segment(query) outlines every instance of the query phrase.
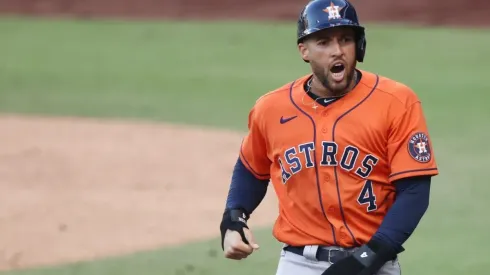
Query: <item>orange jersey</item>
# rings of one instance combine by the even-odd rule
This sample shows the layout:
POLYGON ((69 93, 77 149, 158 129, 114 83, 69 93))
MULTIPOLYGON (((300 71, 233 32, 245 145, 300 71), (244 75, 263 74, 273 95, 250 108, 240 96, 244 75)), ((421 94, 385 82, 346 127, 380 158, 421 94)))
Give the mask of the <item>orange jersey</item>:
POLYGON ((305 76, 259 98, 251 110, 249 116, 249 131, 242 143, 240 157, 245 166, 258 178, 271 180, 279 202, 279 215, 274 225, 273 234, 279 241, 292 245, 335 245, 350 247, 367 242, 377 230, 394 201, 395 195, 394 181, 406 177, 439 174, 433 154, 425 118, 418 97, 409 87, 393 80, 361 70, 362 78, 355 88, 343 97, 325 107, 316 103, 304 90, 304 85, 311 75, 305 76))

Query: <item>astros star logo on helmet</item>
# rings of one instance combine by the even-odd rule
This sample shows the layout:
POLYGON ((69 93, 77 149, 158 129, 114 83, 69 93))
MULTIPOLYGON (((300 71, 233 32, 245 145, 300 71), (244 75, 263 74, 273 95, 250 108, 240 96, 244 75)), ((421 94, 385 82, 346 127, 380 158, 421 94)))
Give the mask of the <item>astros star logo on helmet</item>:
POLYGON ((336 19, 340 19, 342 18, 340 14, 340 7, 333 4, 335 3, 331 2, 330 6, 324 9, 323 11, 327 12, 329 14, 328 19, 329 20, 336 19))

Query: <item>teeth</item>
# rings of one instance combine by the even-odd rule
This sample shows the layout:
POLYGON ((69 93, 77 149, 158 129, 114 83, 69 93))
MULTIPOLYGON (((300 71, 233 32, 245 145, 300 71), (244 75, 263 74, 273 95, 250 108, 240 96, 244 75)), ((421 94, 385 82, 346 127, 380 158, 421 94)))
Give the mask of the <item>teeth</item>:
POLYGON ((333 77, 338 78, 343 77, 344 73, 342 72, 338 73, 332 73, 333 77))

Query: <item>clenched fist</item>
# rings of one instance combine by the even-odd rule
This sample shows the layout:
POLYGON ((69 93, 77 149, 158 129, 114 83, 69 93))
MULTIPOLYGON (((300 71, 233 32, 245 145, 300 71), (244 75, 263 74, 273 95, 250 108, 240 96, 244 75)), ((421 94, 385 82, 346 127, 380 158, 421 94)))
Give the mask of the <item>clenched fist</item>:
POLYGON ((253 236, 250 230, 246 228, 243 228, 244 234, 249 244, 245 243, 240 235, 237 231, 229 230, 226 231, 224 239, 224 253, 225 257, 229 259, 240 260, 246 258, 255 251, 259 249, 259 245, 255 243, 253 236))

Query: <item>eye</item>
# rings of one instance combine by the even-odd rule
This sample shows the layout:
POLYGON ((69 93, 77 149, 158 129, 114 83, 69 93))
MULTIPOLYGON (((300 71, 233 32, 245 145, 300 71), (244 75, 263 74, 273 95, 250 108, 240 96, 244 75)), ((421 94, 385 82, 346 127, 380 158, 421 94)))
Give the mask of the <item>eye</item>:
POLYGON ((329 42, 325 39, 321 39, 317 41, 317 45, 318 45, 322 46, 327 44, 329 42))
POLYGON ((345 36, 342 38, 342 42, 347 43, 353 42, 354 41, 354 37, 352 36, 345 36))

